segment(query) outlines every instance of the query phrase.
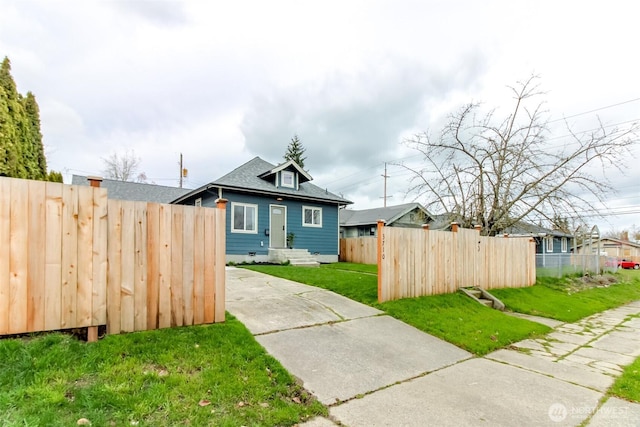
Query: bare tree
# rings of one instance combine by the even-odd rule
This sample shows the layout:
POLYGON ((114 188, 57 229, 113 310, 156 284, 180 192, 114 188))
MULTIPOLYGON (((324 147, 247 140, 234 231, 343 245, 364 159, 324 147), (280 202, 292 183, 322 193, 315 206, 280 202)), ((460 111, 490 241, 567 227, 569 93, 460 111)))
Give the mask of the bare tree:
POLYGON ((103 173, 106 178, 122 181, 133 181, 134 179, 138 182, 143 182, 146 180, 146 176, 144 172, 137 174, 137 171, 140 165, 141 159, 135 155, 134 150, 129 150, 123 154, 113 153, 108 157, 102 159, 105 167, 103 173))
POLYGON ((631 147, 637 143, 639 126, 637 122, 625 129, 607 129, 599 120, 597 129, 584 133, 574 133, 565 121, 569 134, 568 141, 560 143, 549 142, 550 128, 543 102, 538 101, 543 94, 539 89, 536 75, 510 89, 513 93, 514 107, 504 119, 495 118, 495 110, 480 116, 480 104, 472 103, 464 106, 452 116, 437 138, 425 132, 404 140, 407 145, 423 154, 424 162, 419 168, 402 165, 413 173, 408 193, 418 199, 426 200, 425 206, 433 211, 449 214, 464 226, 481 225, 483 234, 495 235, 523 220, 552 225, 560 218, 580 218, 584 213, 593 211, 587 199, 592 196, 601 201, 615 189, 603 174, 597 174, 597 168, 622 170, 624 159, 629 156, 631 147))

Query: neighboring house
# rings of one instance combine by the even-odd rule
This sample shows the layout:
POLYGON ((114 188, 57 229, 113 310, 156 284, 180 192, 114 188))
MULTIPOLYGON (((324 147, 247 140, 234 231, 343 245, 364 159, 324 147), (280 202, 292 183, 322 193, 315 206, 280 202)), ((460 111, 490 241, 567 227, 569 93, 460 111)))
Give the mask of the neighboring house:
POLYGON ((640 261, 640 243, 636 243, 631 241, 605 237, 598 240, 594 240, 590 245, 581 245, 577 247, 577 253, 581 254, 591 251, 591 252, 600 250, 600 255, 622 259, 631 259, 635 261, 640 261))
MULTIPOLYGON (((107 179, 102 179, 99 186, 107 189, 107 194, 109 198, 113 199, 135 201, 142 201, 160 203, 168 203, 192 191, 191 189, 156 185, 152 184, 140 183, 107 179)), ((87 176, 73 175, 71 185, 90 185, 89 181, 87 176)))
POLYGON ((344 209, 340 210, 340 237, 348 238, 350 237, 377 236, 377 221, 381 219, 385 221, 385 226, 406 227, 418 228, 425 224, 431 222, 432 216, 425 208, 418 203, 409 203, 400 205, 362 210, 356 210, 344 209))
POLYGON ((295 255, 287 247, 308 251, 314 260, 321 262, 338 262, 339 236, 338 211, 351 202, 311 183, 312 177, 292 160, 276 166, 257 157, 220 178, 176 199, 171 203, 214 207, 218 198, 227 199, 226 253, 228 262, 261 262, 288 259, 295 255))
POLYGON ((573 235, 558 230, 554 230, 523 222, 521 222, 503 230, 503 233, 513 237, 530 237, 534 238, 536 245, 536 254, 549 254, 553 253, 558 254, 570 253, 573 249, 574 237, 573 235))

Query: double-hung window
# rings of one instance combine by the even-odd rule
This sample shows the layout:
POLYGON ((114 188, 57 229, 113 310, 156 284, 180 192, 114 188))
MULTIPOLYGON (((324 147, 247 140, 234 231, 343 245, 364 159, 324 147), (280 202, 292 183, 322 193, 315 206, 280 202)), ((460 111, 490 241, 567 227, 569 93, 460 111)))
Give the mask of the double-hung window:
POLYGON ((312 227, 322 227, 322 208, 314 207, 303 206, 303 226, 312 227))
POLYGON ((551 236, 550 236, 546 238, 546 246, 547 244, 546 252, 549 253, 553 253, 554 249, 554 238, 551 236))
POLYGON ((232 203, 232 232, 241 233, 257 233, 257 212, 258 208, 256 204, 232 203))

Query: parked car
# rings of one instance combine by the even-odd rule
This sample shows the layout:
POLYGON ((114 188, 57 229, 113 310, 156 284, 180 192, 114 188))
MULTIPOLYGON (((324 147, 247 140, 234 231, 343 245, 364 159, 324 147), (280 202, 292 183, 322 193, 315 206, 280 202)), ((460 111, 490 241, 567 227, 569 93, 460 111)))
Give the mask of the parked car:
POLYGON ((640 269, 640 263, 631 260, 621 259, 618 263, 618 268, 630 269, 634 269, 636 270, 640 269))

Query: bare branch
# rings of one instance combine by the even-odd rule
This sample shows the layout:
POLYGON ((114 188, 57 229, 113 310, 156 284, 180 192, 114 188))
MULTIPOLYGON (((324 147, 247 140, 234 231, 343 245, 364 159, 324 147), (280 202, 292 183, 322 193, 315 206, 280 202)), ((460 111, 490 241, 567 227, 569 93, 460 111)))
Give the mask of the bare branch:
POLYGON ((147 178, 144 172, 137 174, 141 159, 136 156, 134 150, 129 150, 123 154, 113 153, 106 158, 102 158, 104 165, 103 175, 107 178, 122 181, 131 181, 137 178, 139 181, 143 181, 147 178))
POLYGON ((570 136, 564 144, 551 143, 548 139, 552 136, 543 102, 538 101, 544 94, 539 88, 538 77, 534 76, 510 88, 514 96, 514 104, 510 113, 501 121, 496 120, 495 109, 479 118, 480 104, 468 104, 452 115, 437 139, 432 139, 426 132, 404 141, 424 155, 425 167, 412 167, 401 165, 414 174, 407 193, 423 200, 426 207, 437 207, 439 211, 459 214, 465 224, 481 223, 485 234, 494 235, 521 221, 543 220, 553 226, 566 222, 567 216, 578 220, 589 208, 589 198, 603 201, 613 188, 606 175, 612 168, 624 172, 624 161, 638 142, 640 124, 634 122, 623 129, 608 130, 598 119, 598 127, 590 132, 576 133, 566 124, 570 136))

